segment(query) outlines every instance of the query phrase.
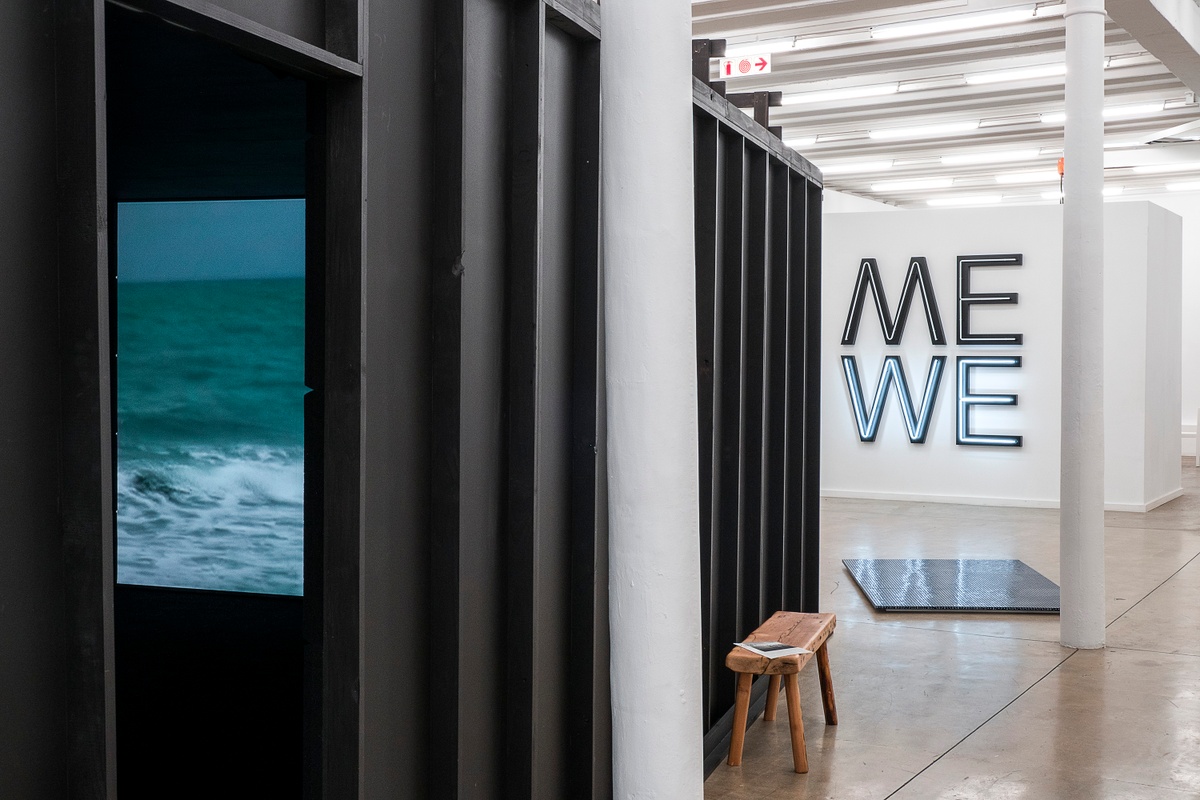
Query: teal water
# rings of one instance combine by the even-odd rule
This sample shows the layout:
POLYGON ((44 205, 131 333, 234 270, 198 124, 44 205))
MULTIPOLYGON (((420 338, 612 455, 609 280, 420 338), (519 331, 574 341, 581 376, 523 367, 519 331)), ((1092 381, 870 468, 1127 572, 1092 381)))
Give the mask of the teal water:
POLYGON ((117 409, 118 423, 117 530, 117 579, 122 583, 287 594, 302 594, 303 552, 303 449, 304 279, 282 279, 128 283, 117 286, 117 409))

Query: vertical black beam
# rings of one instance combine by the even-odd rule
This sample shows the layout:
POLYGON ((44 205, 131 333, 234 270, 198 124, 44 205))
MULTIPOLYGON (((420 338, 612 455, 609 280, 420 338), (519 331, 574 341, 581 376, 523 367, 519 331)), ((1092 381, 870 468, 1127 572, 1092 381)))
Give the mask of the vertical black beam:
MULTIPOLYGON (((718 393, 717 428, 713 436, 718 452, 717 458, 715 523, 717 527, 716 578, 713 590, 717 597, 715 637, 717 643, 735 641, 743 631, 740 626, 741 566, 740 496, 742 456, 742 350, 743 266, 744 141, 740 136, 722 132, 723 173, 720 215, 720 260, 718 268, 718 360, 715 378, 718 393)), ((718 709, 732 706, 734 684, 727 673, 724 680, 716 680, 713 701, 718 709)))
POLYGON ((787 280, 787 387, 785 433, 785 488, 784 609, 801 611, 803 603, 804 554, 802 544, 805 531, 805 431, 806 413, 805 400, 806 334, 807 330, 805 269, 808 250, 806 244, 807 222, 807 182, 801 177, 793 174, 789 181, 788 261, 787 280))
POLYGON ((327 183, 326 114, 328 100, 324 85, 310 86, 307 101, 310 138, 306 151, 305 254, 305 387, 310 390, 304 396, 304 704, 304 796, 306 800, 320 800, 322 787, 323 695, 322 645, 324 638, 324 450, 325 324, 326 320, 325 261, 328 207, 325 196, 327 183))
POLYGON ((763 606, 764 573, 763 494, 765 343, 767 220, 767 153, 757 147, 747 146, 746 154, 745 262, 743 272, 744 287, 743 298, 744 316, 742 414, 743 419, 741 513, 742 553, 741 630, 754 630, 766 617, 763 606))
MULTIPOLYGON (((56 127, 77 125, 77 115, 95 116, 95 105, 61 106, 55 80, 76 80, 75 72, 56 76, 56 20, 52 4, 0 3, 0 103, 5 119, 0 125, 0 250, 5 254, 0 274, 0 370, 5 388, 0 397, 0 484, 3 488, 4 527, 0 534, 0 727, 0 796, 14 800, 68 797, 68 784, 77 768, 69 760, 67 706, 73 643, 79 627, 67 617, 61 514, 63 449, 57 445, 62 415, 60 366, 67 366, 60 350, 71 342, 60 335, 58 176, 56 127)), ((95 180, 94 169, 68 175, 68 179, 95 180)), ((93 75, 82 74, 90 89, 93 75)))
POLYGON ((694 39, 692 43, 692 70, 695 77, 707 84, 710 82, 711 68, 711 59, 725 56, 726 41, 722 39, 694 39))
POLYGON ((694 117, 694 142, 697 338, 698 433, 699 439, 699 515, 701 578, 704 719, 707 726, 711 724, 713 683, 721 665, 713 664, 720 647, 713 643, 715 602, 713 566, 715 542, 714 511, 714 426, 715 318, 719 174, 718 165, 719 123, 706 114, 697 112, 694 117))
POLYGON ((764 436, 766 443, 765 463, 764 526, 766 571, 764 593, 767 610, 784 608, 785 539, 784 512, 787 494, 784 480, 786 443, 787 356, 788 260, 789 170, 785 164, 772 159, 769 169, 768 272, 766 295, 767 300, 766 413, 764 436))
POLYGON ((431 395, 430 474, 431 487, 429 629, 429 696, 438 700, 429 713, 429 749, 428 780, 446 799, 459 797, 459 623, 461 364, 462 328, 462 278, 464 270, 463 200, 464 66, 465 0, 446 0, 435 4, 434 112, 434 188, 433 275, 431 283, 432 371, 431 395))
MULTIPOLYGON (((511 189, 509 129, 512 17, 510 4, 487 0, 465 4, 463 95, 464 121, 462 195, 463 263, 461 305, 459 428, 459 531, 456 611, 458 716, 456 722, 457 784, 466 796, 500 796, 504 780, 507 673, 505 669, 507 647, 505 487, 508 466, 505 453, 508 313, 507 294, 511 189)), ((435 773, 430 776, 433 785, 442 778, 435 773)))
POLYGON ((770 92, 754 92, 752 101, 753 117, 758 124, 764 128, 770 128, 770 92))
POLYGON ((581 41, 576 45, 575 115, 574 126, 573 293, 572 312, 573 322, 571 482, 571 539, 567 706, 571 711, 568 717, 567 762, 570 766, 566 787, 568 797, 583 798, 594 795, 597 754, 595 729, 596 639, 597 620, 607 616, 607 609, 598 607, 596 585, 597 548, 608 544, 597 535, 597 434, 599 367, 599 243, 600 185, 599 162, 600 136, 600 42, 581 41))
POLYGON ((323 583, 323 768, 324 797, 355 797, 359 786, 360 659, 361 451, 361 398, 362 244, 363 220, 362 191, 363 86, 359 80, 347 80, 328 83, 325 138, 327 175, 324 268, 325 300, 324 339, 325 343, 323 453, 324 458, 323 583))
POLYGON ((821 233, 822 191, 819 186, 806 182, 804 187, 806 194, 804 285, 805 306, 804 367, 804 466, 803 489, 804 497, 802 559, 803 568, 801 610, 816 613, 819 609, 820 559, 819 555, 820 495, 820 445, 821 305, 821 233))
POLYGON ((569 796, 565 788, 571 770, 568 765, 569 716, 588 710, 569 707, 569 686, 575 678, 571 671, 571 561, 575 519, 573 508, 574 371, 578 366, 574 340, 575 238, 575 181, 577 82, 578 69, 576 40, 570 29, 552 24, 544 28, 543 90, 541 263, 539 268, 537 336, 537 539, 534 559, 536 579, 535 631, 534 726, 533 797, 555 798, 569 796))
POLYGON ((522 0, 513 7, 510 108, 511 193, 508 292, 507 466, 508 470, 506 529, 506 646, 505 797, 533 797, 535 783, 536 733, 534 724, 539 712, 534 684, 539 677, 535 651, 537 598, 537 542, 539 537, 537 508, 538 442, 538 300, 542 252, 542 180, 543 72, 545 37, 545 8, 541 0, 522 0))
POLYGON ((104 87, 104 2, 100 0, 60 0, 54 4, 58 118, 57 141, 59 225, 59 329, 62 393, 60 441, 62 527, 68 627, 68 767, 71 798, 112 798, 116 796, 113 633, 114 543, 109 319, 108 213, 104 87))

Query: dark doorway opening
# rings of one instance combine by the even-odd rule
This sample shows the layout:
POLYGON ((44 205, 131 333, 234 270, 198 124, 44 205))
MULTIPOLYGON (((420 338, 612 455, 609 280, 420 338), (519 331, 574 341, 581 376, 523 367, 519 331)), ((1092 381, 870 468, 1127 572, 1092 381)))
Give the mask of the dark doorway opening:
MULTIPOLYGON (((225 581, 239 569, 223 568, 220 554, 187 552, 175 560, 202 564, 202 570, 156 578, 156 564, 173 560, 155 554, 123 559, 135 545, 129 534, 181 525, 165 511, 188 503, 171 503, 197 487, 178 477, 183 467, 137 469, 129 448, 116 470, 118 583, 115 590, 117 772, 121 797, 300 797, 304 778, 306 603, 319 602, 319 593, 298 577, 320 567, 315 563, 291 564, 291 579, 274 582, 255 579, 225 581), (128 514, 138 499, 159 503, 134 525, 128 514), (128 482, 143 493, 135 499, 128 482)), ((110 242, 121 242, 122 213, 140 204, 305 202, 309 84, 214 42, 144 15, 111 6, 106 11, 110 242)), ((122 263, 130 254, 123 243, 113 248, 111 324, 116 357, 113 367, 115 452, 121 454, 123 388, 133 387, 132 357, 123 363, 121 349, 133 347, 119 328, 122 263)), ((299 491, 307 515, 310 493, 293 485, 274 490, 235 477, 229 485, 248 495, 190 497, 200 503, 198 526, 224 527, 224 535, 244 541, 247 531, 229 530, 228 518, 204 523, 203 502, 249 507, 264 492, 272 502, 299 491)), ((160 276, 160 286, 127 287, 125 298, 153 304, 156 294, 176 303, 182 295, 165 286, 190 280, 186 272, 160 276)), ((224 294, 206 285, 214 325, 220 327, 231 302, 247 302, 246 292, 276 290, 239 285, 224 294)), ((290 472, 303 483, 320 470, 302 444, 301 467, 290 472)), ((207 425, 182 413, 160 417, 183 430, 207 425)), ((228 459, 239 443, 231 441, 228 449, 186 456, 198 461, 228 459)), ((193 363, 178 374, 143 379, 153 390, 198 368, 193 363)), ((311 298, 300 301, 301 328, 315 329, 311 298)), ((244 458, 266 469, 278 454, 246 451, 244 458)), ((314 421, 303 417, 304 401, 296 397, 294 428, 309 429, 314 421)), ((277 360, 271 353, 253 352, 234 357, 255 357, 272 367, 277 360)), ((302 334, 301 371, 314 334, 302 334)), ((235 278, 264 279, 249 267, 235 278)), ((263 241, 269 244, 279 231, 263 228, 263 241)), ((125 430, 132 439, 138 427, 127 420, 125 430)), ((301 521, 303 539, 315 534, 301 521)), ((222 463, 227 472, 247 465, 222 463)), ((245 446, 264 445, 249 435, 245 446)), ((195 394, 203 393, 198 369, 195 394)))

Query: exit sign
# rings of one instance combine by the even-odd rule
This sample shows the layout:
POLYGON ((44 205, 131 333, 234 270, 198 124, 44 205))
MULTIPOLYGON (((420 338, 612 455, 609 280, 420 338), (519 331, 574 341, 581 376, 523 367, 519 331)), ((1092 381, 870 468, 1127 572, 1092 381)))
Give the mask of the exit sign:
POLYGON ((759 55, 748 55, 736 58, 724 58, 720 59, 719 71, 721 79, 725 79, 766 74, 771 72, 771 55, 768 53, 759 55))

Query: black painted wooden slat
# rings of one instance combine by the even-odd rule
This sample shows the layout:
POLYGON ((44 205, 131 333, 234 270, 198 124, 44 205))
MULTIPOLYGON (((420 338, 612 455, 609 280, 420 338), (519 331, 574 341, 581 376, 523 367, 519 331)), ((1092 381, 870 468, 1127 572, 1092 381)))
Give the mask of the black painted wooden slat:
POLYGON ((807 184, 804 284, 806 308, 804 406, 805 415, 804 446, 804 535, 802 547, 803 583, 801 610, 811 612, 819 611, 820 442, 821 310, 821 230, 822 192, 819 186, 807 184))
POLYGON ((431 463, 429 695, 439 698, 437 713, 429 713, 429 780, 441 781, 446 798, 458 798, 459 650, 460 438, 463 241, 463 128, 464 0, 448 0, 437 5, 435 16, 435 83, 433 103, 434 126, 438 131, 432 148, 437 179, 434 183, 433 272, 432 288, 431 463))
POLYGON ((569 716, 583 711, 570 707, 571 571, 573 528, 572 440, 573 436, 574 310, 575 257, 574 236, 576 91, 576 39, 558 26, 547 25, 544 33, 541 209, 542 215, 537 328, 537 537, 534 562, 536 575, 534 717, 535 736, 533 797, 555 798, 569 796, 565 788, 571 772, 567 764, 569 716))
POLYGON ((765 502, 764 513, 766 574, 764 592, 767 611, 782 609, 784 605, 785 540, 784 511, 786 499, 785 473, 787 364, 787 318, 789 189, 790 173, 785 165, 773 160, 769 168, 768 271, 766 298, 768 308, 766 372, 767 391, 765 429, 765 502))
MULTIPOLYGON (((717 449, 718 466, 715 483, 717 495, 715 518, 718 534, 714 591, 718 598, 714 624, 716 643, 733 642, 743 634, 738 600, 741 596, 741 562, 740 499, 742 452, 741 388, 742 384, 742 306, 744 163, 744 142, 737 135, 721 134, 721 145, 724 157, 720 217, 721 236, 717 302, 720 316, 717 326, 719 341, 716 380, 719 403, 716 413, 720 426, 714 438, 717 449)), ((718 708, 726 707, 733 702, 733 682, 727 676, 715 682, 713 703, 718 708)))
POLYGON ((324 701, 323 718, 325 754, 324 796, 356 796, 359 784, 360 661, 359 656, 360 625, 361 431, 362 185, 363 95, 360 81, 348 81, 329 83, 326 138, 329 176, 326 186, 328 208, 324 273, 326 291, 325 332, 326 366, 324 392, 324 518, 322 530, 328 532, 324 546, 324 701))
POLYGON ((600 43, 580 41, 576 45, 576 75, 575 86, 573 247, 574 251, 572 415, 570 612, 569 671, 567 690, 568 718, 567 763, 571 765, 567 778, 566 796, 586 798, 595 791, 597 717, 594 697, 597 668, 597 620, 607 618, 607 608, 600 608, 597 601, 597 549, 608 545, 597 528, 597 487, 598 449, 597 432, 599 369, 599 252, 600 178, 599 167, 600 133, 600 43))
POLYGON ((326 120, 327 94, 324 86, 310 87, 307 100, 310 138, 306 150, 305 254, 305 386, 312 390, 304 396, 304 578, 303 624, 304 628, 304 770, 303 783, 305 800, 319 800, 323 778, 323 713, 322 690, 324 683, 322 660, 324 633, 324 421, 325 321, 327 296, 324 277, 328 206, 325 189, 327 184, 326 120))
POLYGON ((59 328, 62 392, 60 441, 61 485, 60 493, 68 641, 67 699, 67 750, 70 796, 91 798, 116 797, 113 589, 115 564, 109 321, 104 315, 109 307, 108 212, 105 127, 104 3, 99 0, 64 0, 54 4, 58 123, 57 136, 58 190, 59 328))
POLYGON ((804 512, 806 507, 804 494, 805 454, 805 420, 806 337, 807 331, 805 271, 807 252, 807 183, 793 174, 790 180, 791 208, 789 223, 788 306, 788 334, 786 446, 784 479, 786 488, 785 525, 786 530, 784 608, 790 610, 802 610, 804 572, 802 543, 805 532, 804 512))
POLYGON ((537 484, 538 295, 541 264, 542 211, 541 206, 541 152, 545 8, 540 0, 523 0, 513 9, 510 105, 510 156, 511 160, 510 247, 508 283, 507 480, 506 562, 507 566, 506 687, 505 796, 532 797, 534 788, 535 730, 535 683, 540 677, 534 655, 537 570, 534 562, 538 537, 537 484))
POLYGON ((714 664, 718 648, 713 641, 714 595, 712 591, 715 541, 714 516, 714 415, 715 319, 718 187, 718 124, 704 113, 694 115, 694 143, 697 333, 698 433, 699 437, 699 514, 701 579, 703 672, 706 724, 710 722, 712 683, 720 665, 714 664))
POLYGON ((741 515, 742 545, 742 567, 741 626, 744 631, 754 630, 769 614, 763 606, 764 570, 763 498, 765 348, 767 199, 767 154, 756 147, 746 147, 746 185, 744 289, 743 296, 744 318, 742 411, 743 416, 741 515))

